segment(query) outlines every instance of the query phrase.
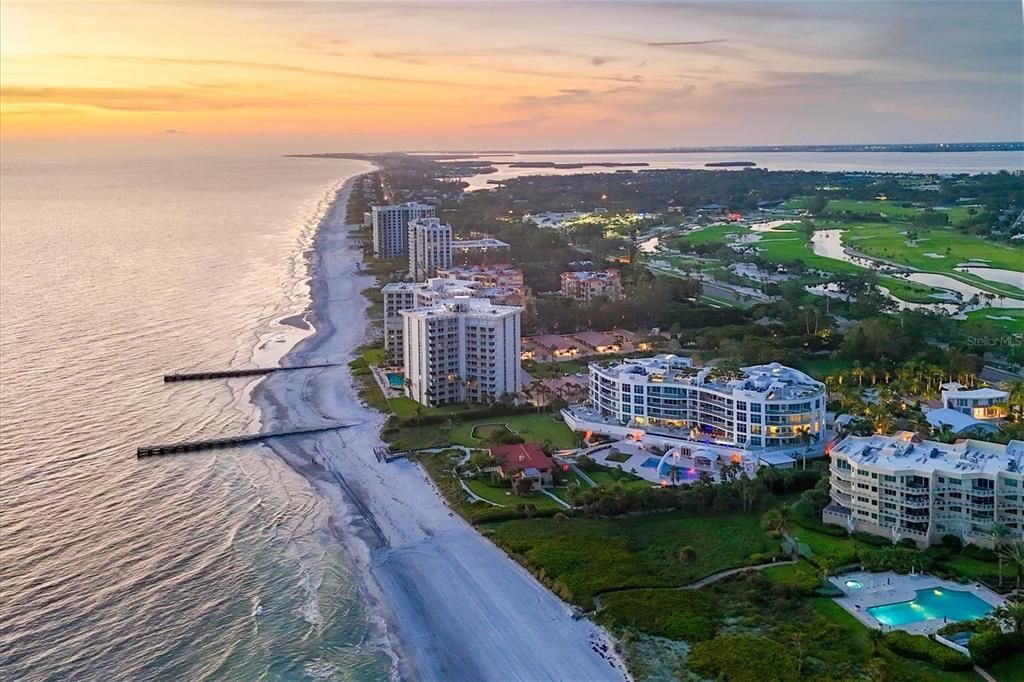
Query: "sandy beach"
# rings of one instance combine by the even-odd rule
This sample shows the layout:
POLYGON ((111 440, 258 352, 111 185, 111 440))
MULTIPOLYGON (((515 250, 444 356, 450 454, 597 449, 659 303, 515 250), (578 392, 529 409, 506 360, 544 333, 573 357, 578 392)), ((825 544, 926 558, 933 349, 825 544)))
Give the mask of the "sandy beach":
POLYGON ((338 194, 316 237, 309 268, 313 304, 305 319, 316 331, 287 354, 282 364, 340 363, 337 367, 271 374, 254 391, 253 400, 261 409, 265 430, 322 423, 326 420, 358 424, 345 430, 272 441, 272 449, 306 477, 331 504, 333 534, 353 560, 371 612, 378 617, 393 656, 395 675, 401 679, 442 680, 621 680, 626 676, 604 630, 587 619, 574 620, 568 607, 446 506, 420 467, 405 460, 384 464, 374 457, 384 416, 360 404, 347 364, 367 334, 366 302, 359 292, 373 284, 373 278, 356 271, 362 253, 344 221, 351 179, 338 194))

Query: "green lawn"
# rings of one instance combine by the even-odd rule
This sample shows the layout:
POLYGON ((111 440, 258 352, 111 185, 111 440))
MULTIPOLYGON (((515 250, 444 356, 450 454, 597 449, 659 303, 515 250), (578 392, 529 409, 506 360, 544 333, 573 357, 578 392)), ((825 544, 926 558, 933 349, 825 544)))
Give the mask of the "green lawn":
POLYGON ((511 431, 520 435, 528 442, 542 442, 548 439, 560 450, 576 447, 578 438, 564 423, 558 415, 548 412, 484 418, 459 423, 459 411, 465 406, 455 406, 451 411, 451 426, 446 424, 414 425, 385 429, 382 436, 395 450, 413 450, 447 446, 453 444, 471 447, 479 447, 484 443, 471 435, 476 426, 506 424, 511 431))
POLYGON ((967 313, 968 320, 972 320, 994 324, 1005 331, 1011 333, 1020 333, 1024 332, 1024 309, 1008 309, 987 308, 967 313), (993 318, 1011 318, 1009 319, 991 319, 993 318))
POLYGON ((1024 681, 1024 651, 1005 659, 987 668, 987 672, 999 682, 1020 682, 1024 681))
POLYGON ((479 496, 491 502, 507 507, 514 507, 520 504, 533 504, 538 511, 549 510, 559 510, 564 508, 546 495, 538 493, 527 496, 518 496, 511 494, 511 488, 498 486, 492 486, 483 480, 473 479, 464 481, 472 491, 479 496))
POLYGON ((879 278, 879 285, 884 286, 894 296, 904 301, 915 303, 938 303, 942 300, 932 295, 941 294, 950 290, 935 287, 931 287, 895 277, 884 276, 879 278))
POLYGON ((801 543, 807 545, 815 557, 831 555, 837 558, 839 564, 849 563, 854 561, 856 557, 853 539, 846 536, 833 536, 800 526, 795 526, 792 531, 792 535, 801 543))
MULTIPOLYGON (((908 221, 925 210, 922 208, 902 206, 890 201, 865 201, 842 199, 829 201, 825 213, 835 213, 846 212, 862 214, 867 214, 871 213, 882 214, 892 220, 903 221, 908 221)), ((933 210, 945 213, 952 224, 959 224, 971 216, 970 208, 966 206, 955 206, 953 207, 940 207, 933 210)))
POLYGON ((826 272, 840 274, 863 274, 865 269, 851 263, 815 254, 810 247, 803 234, 795 231, 773 231, 761 234, 761 239, 754 244, 763 258, 774 263, 781 263, 800 260, 809 268, 826 272))
POLYGON ((731 239, 727 235, 740 234, 745 234, 749 232, 747 228, 743 226, 731 224, 717 224, 701 228, 701 229, 695 232, 680 235, 678 239, 694 245, 698 244, 719 243, 725 243, 731 239))
POLYGON ((641 516, 600 519, 583 518, 541 519, 503 522, 490 527, 490 537, 536 573, 541 572, 559 595, 589 609, 595 594, 608 589, 679 586, 724 569, 747 563, 751 555, 776 551, 779 545, 760 529, 759 514, 705 515, 697 516, 672 512, 641 516), (695 557, 687 562, 676 557, 677 550, 690 545, 695 551, 695 557))
POLYGON ((410 417, 420 414, 425 416, 443 414, 455 414, 468 408, 465 404, 446 405, 435 407, 424 407, 409 397, 403 396, 388 399, 388 403, 393 413, 400 417, 410 417))
POLYGON ((991 242, 975 236, 962 233, 951 228, 924 228, 903 224, 867 224, 844 224, 843 243, 869 255, 928 271, 950 273, 956 265, 970 259, 985 260, 992 267, 1021 271, 1024 260, 1024 248, 991 242), (903 232, 914 231, 918 238, 911 242, 903 232))
POLYGON ((479 446, 482 440, 473 436, 473 431, 477 426, 505 424, 509 430, 523 437, 526 442, 535 442, 540 443, 549 439, 557 448, 564 449, 576 447, 577 437, 559 416, 549 413, 539 413, 486 418, 457 424, 450 430, 450 443, 470 446, 479 446))
POLYGON ((523 371, 538 379, 555 378, 578 373, 586 373, 588 370, 588 360, 566 360, 568 361, 542 363, 527 361, 522 363, 522 367, 523 371))
POLYGON ((630 473, 616 468, 602 468, 600 470, 586 473, 592 480, 600 486, 611 487, 620 484, 627 489, 642 489, 651 487, 653 484, 646 480, 630 473))

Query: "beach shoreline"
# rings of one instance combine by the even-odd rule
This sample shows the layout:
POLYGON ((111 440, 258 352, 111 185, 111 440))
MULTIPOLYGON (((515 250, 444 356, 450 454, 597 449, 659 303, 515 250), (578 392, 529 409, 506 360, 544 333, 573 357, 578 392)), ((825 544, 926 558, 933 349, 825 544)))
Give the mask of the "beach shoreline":
POLYGON ((367 302, 360 292, 375 283, 373 277, 355 268, 363 255, 345 219, 352 186, 364 176, 356 175, 344 183, 318 229, 309 258, 310 308, 303 317, 315 332, 286 352, 282 365, 337 363, 333 367, 269 374, 253 391, 252 402, 259 408, 265 430, 313 425, 328 420, 357 424, 349 429, 270 441, 271 450, 307 479, 331 507, 330 531, 352 563, 373 624, 392 662, 392 676, 398 679, 449 680, 620 680, 627 676, 606 632, 587 619, 574 620, 571 609, 446 505, 421 467, 409 461, 379 462, 373 454, 385 417, 360 401, 348 365, 368 336, 367 302))

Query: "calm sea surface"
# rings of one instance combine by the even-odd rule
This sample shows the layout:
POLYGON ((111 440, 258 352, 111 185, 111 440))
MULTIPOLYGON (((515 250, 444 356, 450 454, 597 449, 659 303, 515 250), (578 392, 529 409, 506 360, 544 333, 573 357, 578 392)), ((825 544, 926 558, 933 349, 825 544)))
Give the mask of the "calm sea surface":
POLYGON ((240 379, 163 385, 164 371, 273 364, 304 333, 279 321, 304 310, 308 299, 304 255, 319 219, 342 180, 368 168, 364 163, 337 159, 216 159, 74 162, 12 161, 2 164, 0 258, 0 680, 386 679, 390 661, 373 633, 341 549, 325 530, 328 510, 311 487, 262 447, 143 460, 134 457, 138 444, 256 431, 260 418, 247 397, 255 381, 240 379))
MULTIPOLYGON (((784 170, 906 172, 919 173, 981 173, 1024 169, 1024 152, 917 153, 913 152, 816 152, 650 153, 639 152, 606 154, 534 154, 480 155, 480 159, 488 159, 499 163, 516 162, 594 163, 605 162, 647 162, 649 166, 631 170, 680 169, 706 169, 707 162, 738 161, 754 161, 760 169, 784 170)), ((537 175, 616 172, 615 168, 555 169, 508 168, 504 165, 497 165, 498 172, 465 178, 472 189, 486 188, 498 181, 526 175, 537 175)))

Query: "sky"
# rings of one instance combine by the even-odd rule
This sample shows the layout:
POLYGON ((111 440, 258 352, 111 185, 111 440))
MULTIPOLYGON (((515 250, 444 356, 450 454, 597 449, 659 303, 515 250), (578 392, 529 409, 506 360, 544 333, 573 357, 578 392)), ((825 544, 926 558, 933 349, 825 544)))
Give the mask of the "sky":
POLYGON ((0 142, 9 153, 62 149, 128 149, 145 152, 227 149, 276 152, 667 147, 715 145, 999 141, 1024 140, 1024 33, 1020 0, 910 1, 819 0, 799 2, 666 2, 403 2, 251 1, 61 2, 6 0, 0 6, 0 142))

